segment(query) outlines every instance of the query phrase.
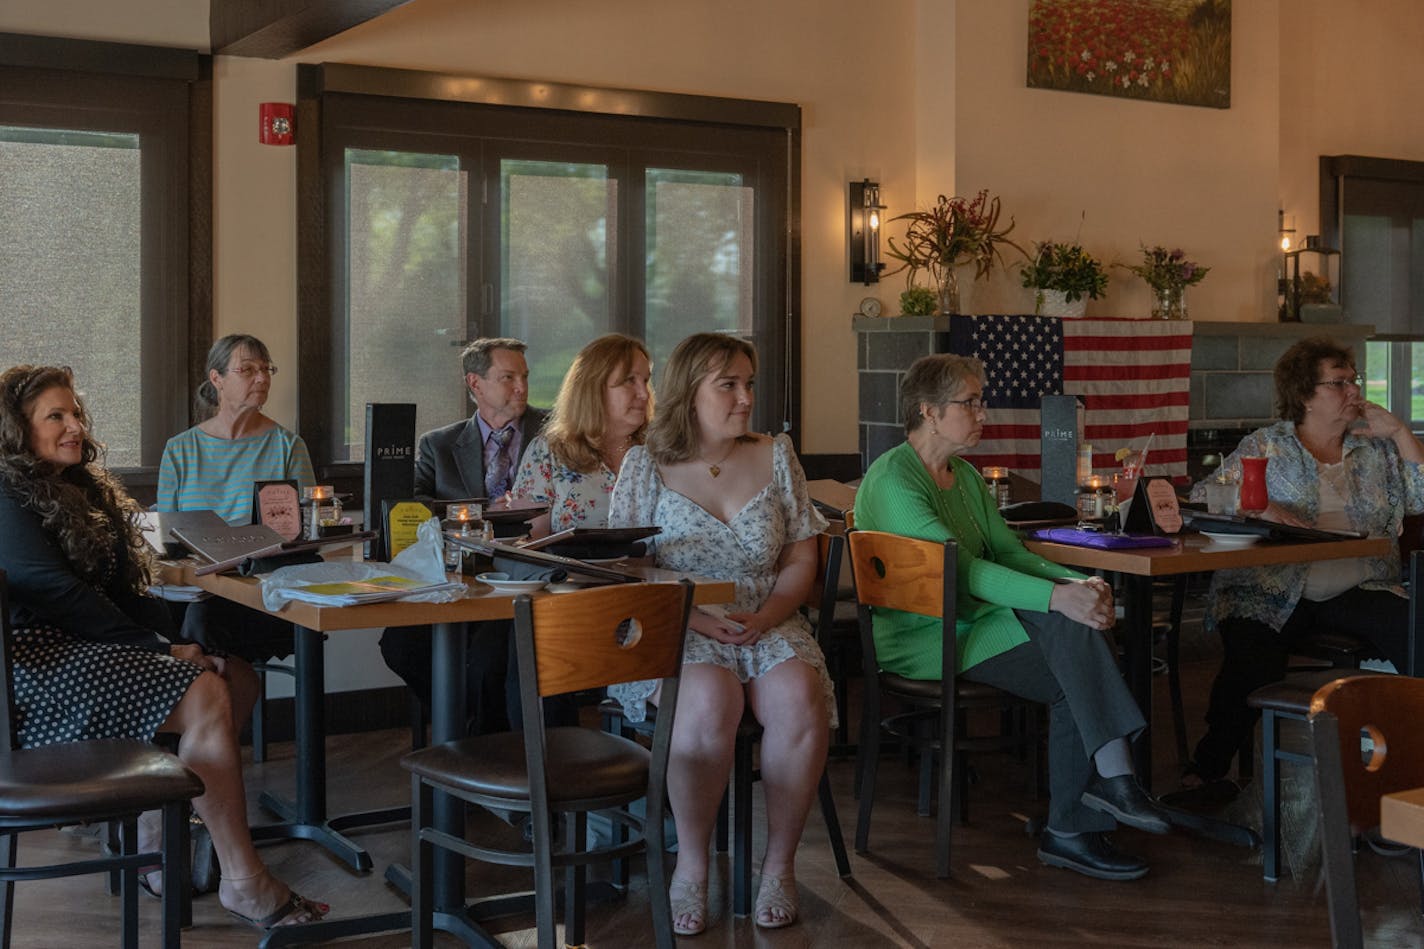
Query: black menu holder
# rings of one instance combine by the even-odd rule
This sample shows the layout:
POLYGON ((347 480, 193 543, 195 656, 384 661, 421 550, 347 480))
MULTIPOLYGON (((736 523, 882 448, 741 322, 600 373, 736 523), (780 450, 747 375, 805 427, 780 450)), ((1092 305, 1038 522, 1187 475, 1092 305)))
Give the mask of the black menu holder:
MULTIPOLYGON (((364 474, 364 523, 368 527, 382 523, 383 503, 388 500, 406 499, 414 496, 414 466, 416 405, 405 403, 368 403, 366 407, 366 432, 364 474)), ((385 533, 381 533, 366 552, 368 559, 388 562, 391 556, 385 533)))
POLYGON ((1040 499, 1075 506, 1078 487, 1078 453, 1079 433, 1078 398, 1071 395, 1044 395, 1041 401, 1041 436, 1040 455, 1041 477, 1040 499))
POLYGON ((1162 535, 1178 533, 1181 529, 1183 521, 1175 491, 1168 479, 1140 477, 1137 482, 1123 529, 1125 533, 1162 535))

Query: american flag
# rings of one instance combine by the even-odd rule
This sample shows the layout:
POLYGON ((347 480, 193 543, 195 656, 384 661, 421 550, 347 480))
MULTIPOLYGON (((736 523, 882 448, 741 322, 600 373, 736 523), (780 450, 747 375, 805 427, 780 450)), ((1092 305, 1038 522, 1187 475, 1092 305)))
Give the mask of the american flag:
POLYGON ((1085 406, 1083 440, 1093 445, 1093 469, 1104 472, 1120 468, 1114 452, 1155 433, 1148 459, 1148 474, 1185 477, 1192 331, 1190 321, 1111 319, 1074 319, 1013 315, 986 315, 951 319, 950 352, 981 358, 986 370, 987 423, 979 446, 963 455, 977 466, 1000 465, 1033 480, 1039 480, 1040 456, 1039 404, 1043 394, 1076 394, 1085 406))

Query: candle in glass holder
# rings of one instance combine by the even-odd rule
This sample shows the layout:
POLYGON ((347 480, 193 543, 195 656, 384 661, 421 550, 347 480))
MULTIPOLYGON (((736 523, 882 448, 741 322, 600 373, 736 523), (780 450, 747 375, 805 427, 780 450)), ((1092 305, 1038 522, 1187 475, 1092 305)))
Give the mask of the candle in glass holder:
POLYGON ((986 466, 982 471, 983 476, 998 507, 1002 508, 1010 503, 1010 489, 1009 472, 1006 467, 998 466, 986 466))
POLYGON ((332 485, 315 485, 305 488, 303 502, 307 509, 306 537, 310 539, 315 539, 321 537, 321 527, 338 524, 341 519, 341 506, 332 485))
MULTIPOLYGON (((463 502, 447 504, 444 529, 464 537, 480 533, 482 508, 479 504, 463 502)), ((460 569, 465 548, 447 541, 444 545, 446 568, 453 571, 460 569)))
POLYGON ((1079 516, 1085 518, 1100 518, 1106 515, 1112 494, 1112 489, 1103 475, 1089 474, 1080 486, 1077 495, 1077 504, 1079 516))

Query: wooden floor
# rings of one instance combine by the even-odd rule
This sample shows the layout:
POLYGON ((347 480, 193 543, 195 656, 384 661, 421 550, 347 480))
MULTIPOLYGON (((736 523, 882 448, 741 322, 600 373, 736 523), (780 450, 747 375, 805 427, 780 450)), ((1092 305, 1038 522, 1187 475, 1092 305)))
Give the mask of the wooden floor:
MULTIPOLYGON (((882 766, 870 855, 852 855, 854 879, 838 879, 818 813, 808 822, 798 866, 803 921, 785 930, 763 933, 748 919, 730 919, 729 863, 719 856, 714 867, 713 922, 707 933, 682 942, 689 946, 1005 947, 1040 946, 1329 946, 1327 915, 1316 878, 1262 882, 1259 854, 1184 836, 1158 838, 1125 829, 1115 836, 1120 848, 1146 856, 1153 869, 1144 880, 1122 883, 1096 881, 1039 865, 1024 823, 1045 809, 1027 790, 1024 767, 1005 756, 979 757, 969 825, 956 827, 953 880, 933 878, 932 821, 914 816, 913 773, 888 757, 882 766)), ((377 862, 377 872, 357 877, 309 843, 286 843, 263 851, 275 870, 308 896, 332 903, 334 916, 397 910, 404 904, 380 875, 390 861, 408 862, 405 826, 359 834, 377 862)), ((96 876, 17 885, 15 947, 117 946, 118 905, 96 876)), ((332 813, 402 801, 409 790, 397 761, 409 739, 396 730, 329 740, 332 813)), ((1368 942, 1380 946, 1424 946, 1413 862, 1366 852, 1359 859, 1361 900, 1368 942)), ((592 908, 587 944, 612 948, 652 944, 642 875, 624 901, 592 908)), ((211 894, 195 902, 195 927, 184 934, 189 947, 249 946, 258 934, 226 915, 211 894)), ((1184 667, 1193 735, 1200 732, 1200 705, 1216 663, 1209 640, 1198 632, 1186 642, 1184 667)), ((92 839, 49 831, 21 838, 21 861, 49 861, 96 848, 92 839)), ((1164 677, 1158 679, 1155 787, 1167 790, 1177 782, 1164 677)), ((277 745, 268 763, 247 768, 251 799, 262 788, 290 791, 292 746, 277 745)), ((834 760, 830 770, 848 842, 855 826, 851 760, 834 760)), ((517 884, 518 871, 472 867, 468 877, 472 894, 517 884)), ((535 944, 527 921, 507 920, 503 937, 511 947, 535 944)), ((158 903, 143 897, 143 945, 156 945, 158 903)), ((404 932, 343 943, 363 947, 407 947, 410 938, 404 932)), ((487 817, 475 818, 471 828, 508 828, 487 817)))

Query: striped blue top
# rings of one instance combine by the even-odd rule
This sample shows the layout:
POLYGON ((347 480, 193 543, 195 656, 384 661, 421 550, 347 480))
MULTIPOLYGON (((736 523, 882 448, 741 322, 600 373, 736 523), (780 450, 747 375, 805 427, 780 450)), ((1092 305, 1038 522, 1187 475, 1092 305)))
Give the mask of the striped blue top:
POLYGON ((279 425, 259 434, 232 439, 219 438, 194 427, 171 438, 165 448, 160 466, 156 508, 160 511, 214 510, 230 525, 245 525, 251 523, 254 481, 296 479, 301 489, 315 484, 312 465, 306 446, 300 437, 279 425))

